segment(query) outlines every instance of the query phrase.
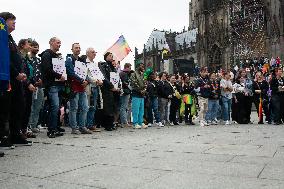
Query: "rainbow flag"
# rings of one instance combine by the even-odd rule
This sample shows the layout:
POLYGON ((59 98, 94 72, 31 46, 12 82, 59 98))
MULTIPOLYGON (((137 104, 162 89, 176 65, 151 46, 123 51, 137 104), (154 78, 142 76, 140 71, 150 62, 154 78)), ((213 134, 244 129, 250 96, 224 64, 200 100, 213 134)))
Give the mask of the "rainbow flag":
POLYGON ((114 58, 114 60, 118 61, 122 61, 131 51, 131 50, 123 35, 121 35, 117 41, 105 52, 111 52, 113 54, 114 58))
POLYGON ((186 104, 192 104, 193 103, 192 100, 192 96, 187 94, 183 96, 183 102, 186 104))

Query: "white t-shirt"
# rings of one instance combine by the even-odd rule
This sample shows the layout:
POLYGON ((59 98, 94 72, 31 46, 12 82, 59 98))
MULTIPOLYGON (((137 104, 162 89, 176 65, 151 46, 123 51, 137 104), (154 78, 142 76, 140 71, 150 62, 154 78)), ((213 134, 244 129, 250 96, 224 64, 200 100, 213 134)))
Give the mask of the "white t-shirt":
POLYGON ((233 88, 231 80, 228 80, 222 79, 220 83, 221 89, 222 87, 221 91, 221 95, 229 99, 232 99, 232 92, 226 91, 225 92, 223 88, 233 88))

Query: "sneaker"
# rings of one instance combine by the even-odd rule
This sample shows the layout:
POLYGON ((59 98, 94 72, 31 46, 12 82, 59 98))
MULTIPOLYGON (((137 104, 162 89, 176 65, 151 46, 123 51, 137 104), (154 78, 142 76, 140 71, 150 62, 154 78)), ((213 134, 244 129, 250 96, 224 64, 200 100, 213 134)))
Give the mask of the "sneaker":
POLYGON ((64 134, 57 131, 48 131, 47 134, 48 137, 51 138, 59 137, 64 135, 64 134))
POLYGON ((214 120, 210 123, 213 125, 218 125, 218 122, 214 120))
POLYGON ((140 125, 136 124, 136 126, 135 124, 133 128, 136 129, 141 129, 142 127, 140 125))
POLYGON ((17 137, 11 140, 13 144, 15 144, 17 146, 21 145, 28 146, 32 146, 32 141, 29 141, 21 137, 17 137))
POLYGON ((210 126, 209 125, 206 121, 202 120, 200 122, 200 126, 202 127, 206 126, 210 126))
POLYGON ((77 129, 72 129, 71 134, 78 135, 80 134, 80 131, 77 129))
POLYGON ((0 157, 4 157, 5 153, 4 155, 4 152, 0 151, 0 157))
POLYGON ((170 126, 174 126, 174 123, 172 122, 170 122, 170 126))
POLYGON ((81 128, 78 130, 82 133, 80 134, 92 134, 92 131, 91 131, 85 127, 81 128))
POLYGON ((179 125, 179 123, 177 122, 172 123, 175 125, 179 125))
POLYGON ((40 133, 40 129, 38 128, 31 128, 31 131, 34 133, 40 133))
POLYGON ((158 122, 157 125, 160 127, 164 127, 163 123, 162 122, 158 122))
POLYGON ((143 129, 147 129, 148 127, 149 126, 143 123, 141 127, 143 129))
POLYGON ((152 127, 152 124, 150 123, 148 123, 148 127, 152 127))
POLYGON ((101 129, 96 128, 96 126, 95 126, 88 128, 88 129, 94 132, 101 132, 101 129))
POLYGON ((225 123, 225 125, 230 125, 230 121, 228 119, 225 123))
POLYGON ((65 129, 61 128, 62 127, 57 127, 57 131, 62 132, 60 133, 65 132, 65 129))
POLYGON ((10 142, 8 138, 4 138, 1 140, 0 147, 0 148, 13 149, 16 147, 10 142))

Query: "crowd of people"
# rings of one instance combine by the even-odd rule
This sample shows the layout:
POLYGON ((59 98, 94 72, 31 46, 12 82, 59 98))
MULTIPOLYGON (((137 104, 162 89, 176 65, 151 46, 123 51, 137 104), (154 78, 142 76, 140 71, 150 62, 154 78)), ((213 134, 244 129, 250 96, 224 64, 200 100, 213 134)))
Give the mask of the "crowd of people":
POLYGON ((95 62, 96 54, 95 49, 91 47, 86 49, 86 53, 81 56, 81 48, 79 43, 73 43, 71 47, 71 53, 64 57, 59 52, 61 45, 61 40, 57 37, 52 37, 49 42, 50 48, 39 54, 39 45, 34 39, 22 39, 16 44, 11 34, 15 29, 15 22, 16 18, 12 13, 2 12, 0 16, 7 23, 8 36, 7 41, 9 60, 6 65, 1 65, 0 75, 9 75, 8 79, 0 79, 0 147, 7 147, 11 148, 15 145, 27 145, 31 143, 27 138, 35 138, 43 126, 47 126, 47 137, 54 138, 62 136, 66 130, 60 126, 65 125, 71 127, 71 134, 77 135, 82 134, 91 134, 95 132, 100 132, 103 128, 107 131, 113 131, 120 127, 131 127, 135 129, 144 129, 155 126, 157 127, 172 126, 181 124, 206 126, 222 124, 229 125, 233 122, 240 124, 251 124, 252 104, 255 104, 259 117, 258 124, 266 123, 280 125, 284 120, 284 80, 282 76, 282 70, 279 65, 265 71, 258 69, 253 70, 247 67, 232 71, 213 72, 209 73, 207 67, 200 68, 198 76, 192 78, 187 74, 169 74, 165 72, 158 73, 151 69, 145 71, 144 64, 137 64, 134 72, 131 68, 132 64, 126 63, 123 68, 115 61, 111 52, 104 53, 104 62, 95 62), (86 80, 79 77, 75 70, 75 61, 98 66, 105 79, 95 79, 88 69, 86 80), (61 57, 65 59, 67 77, 54 71, 52 59, 61 57), (119 73, 119 85, 114 85, 110 79, 112 73, 119 73), (264 120, 262 110, 265 116, 264 120))

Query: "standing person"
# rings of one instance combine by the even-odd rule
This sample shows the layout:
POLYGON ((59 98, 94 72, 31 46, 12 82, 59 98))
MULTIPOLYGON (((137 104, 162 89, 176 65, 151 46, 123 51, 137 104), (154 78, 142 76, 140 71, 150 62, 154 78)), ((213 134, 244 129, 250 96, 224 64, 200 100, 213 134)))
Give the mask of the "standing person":
POLYGON ((171 87, 168 81, 167 80, 167 74, 166 72, 162 72, 159 74, 158 89, 158 106, 160 114, 160 119, 163 124, 164 125, 168 123, 169 122, 169 118, 168 114, 169 110, 168 111, 170 96, 171 98, 171 87))
POLYGON ((20 53, 16 44, 11 34, 11 32, 15 30, 15 23, 16 17, 10 13, 4 13, 3 17, 6 21, 8 27, 9 37, 10 60, 10 81, 12 90, 11 95, 11 99, 13 99, 10 110, 10 126, 11 142, 14 144, 28 144, 32 142, 26 140, 26 137, 22 136, 21 130, 23 123, 25 107, 24 92, 24 88, 23 84, 27 77, 24 71, 23 63, 21 57, 20 53))
POLYGON ((231 76, 229 72, 225 72, 224 74, 224 78, 222 79, 220 83, 221 91, 222 105, 223 119, 225 123, 225 125, 230 125, 230 115, 232 103, 232 96, 233 86, 231 80, 231 76))
POLYGON ((130 76, 131 74, 131 65, 130 63, 126 63, 124 66, 124 68, 119 74, 122 84, 122 92, 120 96, 120 119, 122 126, 129 126, 128 119, 127 120, 129 110, 128 107, 129 102, 130 98, 131 90, 129 87, 130 76))
MULTIPOLYGON (((0 102, 1 106, 0 111, 0 147, 13 147, 13 146, 10 141, 9 134, 9 116, 11 104, 11 96, 10 81, 9 83, 10 77, 10 61, 8 41, 8 33, 12 30, 13 26, 13 21, 15 18, 14 14, 2 12, 4 13, 0 13, 0 24, 5 26, 3 27, 5 28, 0 29, 0 50, 1 54, 0 63, 0 102), (6 25, 10 25, 9 27, 6 25), (10 27, 9 32, 8 30, 10 27)), ((4 152, 0 152, 0 157, 4 157, 4 152)))
POLYGON ((252 122, 250 122, 250 118, 252 103, 252 97, 253 95, 252 82, 248 76, 247 72, 243 69, 244 70, 240 70, 239 75, 236 80, 236 104, 239 113, 237 115, 237 122, 240 124, 248 124, 252 122))
POLYGON ((105 128, 105 130, 110 131, 116 130, 115 129, 114 121, 115 107, 114 92, 118 92, 120 90, 116 88, 115 88, 113 84, 111 83, 110 78, 110 73, 112 72, 116 72, 116 68, 113 65, 113 57, 112 53, 108 52, 104 55, 104 59, 106 62, 100 64, 100 67, 105 79, 103 80, 103 84, 101 88, 102 97, 103 105, 103 113, 102 124, 105 128))
POLYGON ((144 107, 144 97, 146 94, 146 89, 143 77, 143 74, 145 70, 144 67, 144 65, 142 63, 137 65, 137 68, 135 72, 131 74, 130 80, 130 84, 132 89, 132 108, 133 124, 133 128, 135 129, 139 129, 143 128, 146 129, 147 127, 144 123, 143 125, 144 107))
POLYGON ((219 105, 221 89, 220 88, 220 83, 217 78, 215 73, 211 73, 210 76, 210 92, 211 90, 210 96, 208 102, 208 109, 206 117, 206 120, 213 125, 217 125, 218 123, 217 119, 219 110, 219 105))
POLYGON ((193 96, 195 92, 194 91, 194 86, 192 82, 190 82, 190 78, 189 75, 185 74, 182 77, 181 91, 182 99, 182 106, 184 106, 184 110, 185 124, 188 125, 195 125, 192 121, 192 111, 191 111, 193 103, 193 96))
POLYGON ((29 130, 28 132, 28 124, 31 111, 32 99, 32 94, 38 89, 33 85, 35 84, 33 78, 33 69, 30 58, 28 55, 30 51, 30 41, 27 39, 21 39, 19 42, 18 46, 21 54, 23 64, 23 68, 25 73, 27 77, 27 78, 24 83, 23 81, 24 91, 25 108, 22 126, 21 130, 24 137, 31 138, 35 138, 36 136, 29 130))
POLYGON ((43 108, 44 102, 44 90, 42 86, 41 74, 40 67, 41 62, 40 58, 37 57, 37 55, 39 51, 39 45, 36 41, 32 41, 31 44, 31 49, 30 54, 31 64, 33 68, 33 78, 34 86, 38 88, 37 89, 32 95, 32 100, 31 111, 28 124, 31 129, 31 130, 33 133, 37 133, 40 131, 38 127, 37 129, 37 122, 38 124, 40 110, 43 108))
MULTIPOLYGON (((90 83, 87 87, 88 87, 89 93, 88 97, 89 105, 90 106, 87 115, 87 120, 86 127, 90 130, 96 132, 100 132, 101 130, 96 127, 96 122, 95 117, 97 106, 98 96, 99 90, 99 86, 103 85, 102 84, 102 81, 94 78, 93 77, 90 71, 89 69, 87 79, 90 83)), ((87 65, 90 64, 94 64, 95 67, 98 67, 98 63, 94 61, 97 52, 94 50, 95 49, 91 47, 86 50, 86 61, 87 65)))
POLYGON ((272 92, 271 101, 272 105, 273 117, 273 121, 275 125, 280 125, 284 119, 284 80, 282 77, 282 71, 280 68, 276 68, 271 80, 270 85, 272 92))
POLYGON ((210 95, 210 82, 208 76, 208 71, 207 67, 202 67, 200 70, 200 75, 197 79, 195 85, 195 90, 197 94, 198 97, 199 111, 200 126, 206 126, 210 125, 205 121, 205 116, 207 112, 208 108, 208 99, 210 95))
POLYGON ((156 73, 152 72, 151 72, 148 77, 147 89, 147 93, 149 102, 148 113, 148 126, 150 127, 153 123, 153 114, 154 112, 155 121, 156 119, 156 124, 160 127, 164 127, 160 120, 160 116, 158 110, 158 83, 156 79, 157 77, 156 73))
POLYGON ((171 99, 170 102, 171 102, 170 107, 170 113, 169 117, 170 125, 179 125, 176 114, 179 109, 180 100, 181 96, 179 92, 178 85, 176 83, 176 76, 174 75, 170 75, 170 77, 169 77, 171 89, 169 98, 171 99))
POLYGON ((266 117, 266 121, 269 123, 271 122, 270 117, 268 106, 269 101, 268 96, 269 85, 267 81, 266 80, 265 81, 261 72, 257 72, 255 76, 257 80, 253 81, 253 93, 254 91, 253 101, 256 107, 259 118, 259 120, 258 124, 264 124, 262 115, 260 115, 259 108, 260 102, 260 98, 262 101, 262 106, 266 117))
POLYGON ((67 55, 65 65, 66 63, 66 69, 68 81, 71 85, 71 90, 73 94, 70 100, 70 101, 69 124, 72 129, 71 134, 93 134, 90 130, 86 128, 86 122, 88 110, 89 109, 88 104, 86 89, 86 88, 89 83, 86 79, 87 78, 80 78, 75 72, 75 62, 78 61, 83 62, 83 61, 79 56, 81 51, 80 44, 78 43, 73 43, 72 46, 72 53, 71 55, 67 55), (77 112, 78 114, 78 120, 77 117, 77 112))
POLYGON ((50 138, 54 138, 58 136, 62 136, 64 134, 59 131, 61 131, 58 125, 59 105, 60 100, 60 96, 59 93, 63 91, 64 87, 65 77, 61 74, 56 73, 53 69, 53 65, 52 60, 54 58, 59 58, 59 54, 57 54, 61 46, 61 41, 58 37, 54 37, 49 40, 50 47, 51 48, 44 51, 40 54, 41 60, 42 81, 44 86, 47 91, 48 95, 48 101, 50 109, 49 111, 48 128, 47 136, 50 138))

